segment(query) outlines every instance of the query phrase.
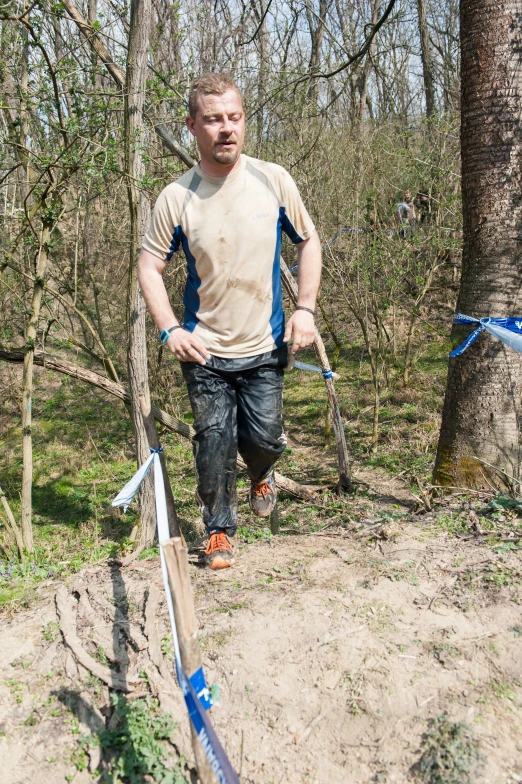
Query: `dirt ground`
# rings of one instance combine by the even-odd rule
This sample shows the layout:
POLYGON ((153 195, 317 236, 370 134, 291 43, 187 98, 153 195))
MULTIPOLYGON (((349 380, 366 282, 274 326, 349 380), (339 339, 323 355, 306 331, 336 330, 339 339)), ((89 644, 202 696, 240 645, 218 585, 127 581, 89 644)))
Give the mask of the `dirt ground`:
MULTIPOLYGON (((412 767, 417 760, 429 719, 445 713, 472 726, 483 761, 482 782, 522 782, 522 653, 521 558, 517 551, 500 552, 473 535, 458 540, 436 525, 429 512, 375 529, 371 519, 356 530, 329 528, 317 533, 241 544, 236 567, 214 575, 191 565, 206 675, 216 700, 211 719, 243 784, 326 784, 415 781, 412 767)), ((115 565, 87 569, 64 587, 50 581, 35 592, 34 607, 0 621, 0 781, 12 784, 52 784, 71 780, 78 784, 98 780, 91 772, 104 766, 98 749, 89 752, 85 770, 78 770, 75 762, 80 738, 111 724, 109 688, 84 667, 64 640, 63 628, 72 622, 78 640, 107 674, 109 661, 119 662, 119 682, 132 698, 151 691, 180 724, 171 741, 191 761, 187 720, 180 693, 171 672, 166 609, 159 563, 139 560, 127 568, 115 565)))

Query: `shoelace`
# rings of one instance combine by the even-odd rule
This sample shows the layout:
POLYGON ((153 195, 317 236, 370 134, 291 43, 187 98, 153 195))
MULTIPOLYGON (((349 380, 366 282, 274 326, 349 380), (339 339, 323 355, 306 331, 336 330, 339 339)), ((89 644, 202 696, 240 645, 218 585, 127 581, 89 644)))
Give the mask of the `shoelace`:
POLYGON ((232 549, 225 533, 215 533, 210 536, 208 544, 206 550, 206 554, 211 554, 217 551, 230 550, 232 549))
POLYGON ((262 495, 264 500, 269 494, 274 493, 270 485, 269 481, 265 481, 259 484, 255 484, 254 491, 255 495, 262 495))

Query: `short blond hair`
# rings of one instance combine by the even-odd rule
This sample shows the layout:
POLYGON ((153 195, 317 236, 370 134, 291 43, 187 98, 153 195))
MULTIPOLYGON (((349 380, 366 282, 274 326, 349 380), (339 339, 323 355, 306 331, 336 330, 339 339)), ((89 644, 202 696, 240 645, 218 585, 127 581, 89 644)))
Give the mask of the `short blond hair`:
POLYGON ((194 80, 189 89, 188 97, 189 113, 193 120, 196 118, 199 97, 203 95, 222 95, 229 90, 235 90, 243 103, 243 99, 241 93, 231 76, 225 73, 206 72, 194 80))

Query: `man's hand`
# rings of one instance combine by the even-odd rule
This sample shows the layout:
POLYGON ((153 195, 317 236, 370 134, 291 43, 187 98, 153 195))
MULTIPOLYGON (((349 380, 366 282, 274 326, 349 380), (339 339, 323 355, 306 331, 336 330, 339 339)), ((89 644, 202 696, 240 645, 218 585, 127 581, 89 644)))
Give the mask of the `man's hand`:
POLYGON ((175 329, 170 334, 166 345, 179 361, 184 362, 195 362, 201 365, 206 365, 205 360, 210 358, 210 354, 200 339, 183 329, 175 329))
POLYGON ((312 344, 315 337, 315 327, 313 315, 303 310, 296 310, 290 318, 286 327, 284 338, 284 342, 288 342, 293 339, 293 345, 291 351, 292 354, 296 354, 300 350, 312 344))

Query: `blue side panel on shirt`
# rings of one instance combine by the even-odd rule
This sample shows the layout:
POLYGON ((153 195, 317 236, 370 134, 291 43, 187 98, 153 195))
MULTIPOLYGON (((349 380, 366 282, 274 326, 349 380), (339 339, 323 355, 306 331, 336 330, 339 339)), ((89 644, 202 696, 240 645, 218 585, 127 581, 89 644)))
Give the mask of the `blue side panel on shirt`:
POLYGON ((196 270, 196 261, 190 250, 187 237, 183 231, 182 227, 179 225, 175 227, 167 260, 171 259, 173 254, 182 246, 187 264, 187 278, 183 300, 185 308, 183 325, 188 331, 193 332, 199 320, 197 316, 200 304, 200 300, 198 292, 201 282, 196 270))
POLYGON ((282 240, 283 221, 285 216, 284 206, 279 209, 279 216, 277 224, 277 235, 272 276, 272 312, 270 320, 270 324, 274 341, 277 347, 282 347, 285 327, 283 307, 281 278, 280 271, 280 263, 282 240))
POLYGON ((287 235, 293 244, 298 244, 304 241, 302 237, 297 233, 286 212, 284 205, 283 207, 280 207, 279 213, 282 229, 287 235))
POLYGON ((173 232, 170 246, 169 251, 166 256, 166 261, 170 261, 173 255, 179 248, 181 240, 181 236, 182 232, 181 226, 176 226, 173 232))

